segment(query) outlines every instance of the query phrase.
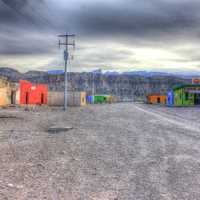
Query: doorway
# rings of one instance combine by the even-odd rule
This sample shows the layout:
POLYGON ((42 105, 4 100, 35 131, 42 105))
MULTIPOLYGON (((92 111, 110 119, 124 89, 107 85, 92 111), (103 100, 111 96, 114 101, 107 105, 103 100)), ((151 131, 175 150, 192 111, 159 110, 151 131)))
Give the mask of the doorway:
POLYGON ((196 105, 200 105, 200 94, 194 94, 194 104, 196 105))
POLYGON ((44 94, 42 92, 41 97, 41 104, 44 104, 44 94))
POLYGON ((16 103, 16 92, 15 91, 11 91, 11 105, 15 105, 16 103))
POLYGON ((29 104, 29 93, 27 91, 26 94, 25 104, 29 104))
POLYGON ((161 101, 159 96, 157 99, 157 103, 160 103, 161 101))

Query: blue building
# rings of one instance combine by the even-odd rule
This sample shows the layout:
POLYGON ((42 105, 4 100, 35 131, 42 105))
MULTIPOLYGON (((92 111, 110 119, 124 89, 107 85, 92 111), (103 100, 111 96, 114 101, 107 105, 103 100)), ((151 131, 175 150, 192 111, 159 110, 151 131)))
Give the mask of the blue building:
POLYGON ((167 105, 169 106, 173 106, 174 104, 174 95, 173 90, 171 90, 168 92, 167 99, 167 105))
POLYGON ((91 96, 87 96, 86 99, 87 103, 89 104, 93 104, 94 102, 94 96, 90 95, 91 96))

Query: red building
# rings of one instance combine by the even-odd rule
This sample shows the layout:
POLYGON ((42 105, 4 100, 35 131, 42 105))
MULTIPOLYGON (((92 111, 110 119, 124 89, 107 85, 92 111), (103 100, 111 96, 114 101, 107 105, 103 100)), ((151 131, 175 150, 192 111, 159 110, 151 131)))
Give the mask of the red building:
POLYGON ((48 102, 48 86, 44 84, 33 84, 29 82, 24 80, 20 80, 20 101, 19 101, 21 105, 27 104, 34 105, 40 105, 47 104, 48 102))

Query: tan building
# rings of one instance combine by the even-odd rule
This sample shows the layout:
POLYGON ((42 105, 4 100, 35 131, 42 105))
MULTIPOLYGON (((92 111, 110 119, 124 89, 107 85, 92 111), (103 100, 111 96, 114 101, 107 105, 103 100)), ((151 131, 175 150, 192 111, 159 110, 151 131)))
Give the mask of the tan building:
POLYGON ((0 107, 5 107, 12 104, 15 104, 16 95, 16 91, 17 89, 16 85, 8 81, 7 78, 1 77, 0 78, 0 107))
MULTIPOLYGON (((68 96, 67 100, 68 102, 68 106, 85 106, 86 104, 86 92, 68 92, 68 96)), ((59 92, 49 91, 48 94, 48 105, 51 106, 64 106, 64 92, 59 92)))

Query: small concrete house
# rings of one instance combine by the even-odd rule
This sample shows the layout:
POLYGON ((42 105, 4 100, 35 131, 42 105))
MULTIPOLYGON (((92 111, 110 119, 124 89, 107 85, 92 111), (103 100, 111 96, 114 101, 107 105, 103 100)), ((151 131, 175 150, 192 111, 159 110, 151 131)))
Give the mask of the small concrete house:
MULTIPOLYGON (((68 106, 85 106, 87 104, 86 101, 86 92, 81 92, 69 91, 68 93, 67 100, 68 106)), ((55 91, 51 91, 49 92, 48 93, 48 105, 51 106, 64 106, 64 92, 55 91)))
POLYGON ((200 84, 182 84, 184 85, 179 85, 172 88, 168 93, 167 105, 172 106, 193 106, 197 105, 200 106, 200 84))
POLYGON ((15 84, 8 81, 7 78, 3 77, 0 77, 0 107, 5 107, 12 104, 15 104, 15 101, 17 88, 15 84))
POLYGON ((17 95, 17 102, 21 105, 43 105, 48 103, 48 86, 44 84, 34 84, 30 82, 24 80, 20 80, 20 84, 19 89, 17 95))
POLYGON ((165 95, 155 94, 151 94, 147 96, 147 103, 152 104, 164 104, 165 105, 167 101, 167 96, 165 95))

